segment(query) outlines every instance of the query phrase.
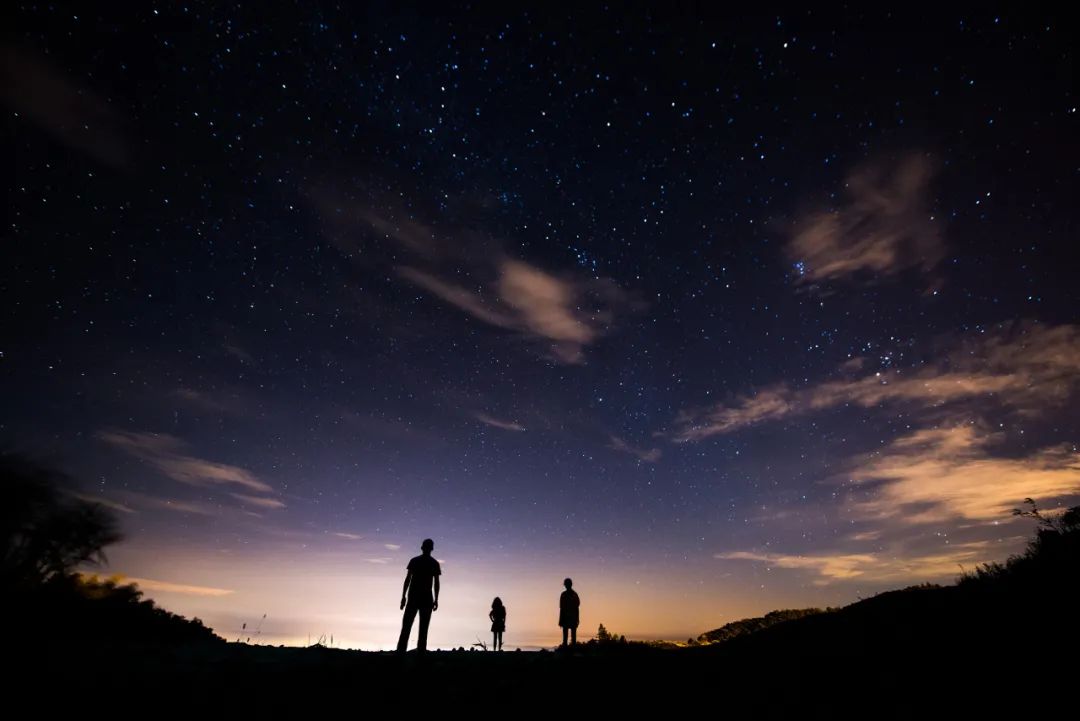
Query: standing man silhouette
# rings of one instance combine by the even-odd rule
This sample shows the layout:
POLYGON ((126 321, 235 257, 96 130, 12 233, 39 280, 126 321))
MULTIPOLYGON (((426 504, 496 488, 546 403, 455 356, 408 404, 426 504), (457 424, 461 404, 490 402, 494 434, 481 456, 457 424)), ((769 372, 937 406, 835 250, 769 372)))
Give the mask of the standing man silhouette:
POLYGON ((564 580, 565 589, 560 596, 560 604, 559 625, 562 629, 562 647, 567 647, 568 630, 571 637, 571 643, 576 645, 576 630, 579 624, 579 612, 580 600, 578 594, 572 590, 572 581, 569 577, 564 580))
POLYGON ((426 651, 428 629, 432 612, 438 609, 441 570, 439 562, 430 555, 435 545, 432 539, 425 539, 421 546, 422 554, 413 558, 409 561, 400 604, 400 608, 404 610, 401 632, 397 649, 400 654, 406 651, 414 619, 419 612, 420 621, 416 648, 418 652, 426 651))

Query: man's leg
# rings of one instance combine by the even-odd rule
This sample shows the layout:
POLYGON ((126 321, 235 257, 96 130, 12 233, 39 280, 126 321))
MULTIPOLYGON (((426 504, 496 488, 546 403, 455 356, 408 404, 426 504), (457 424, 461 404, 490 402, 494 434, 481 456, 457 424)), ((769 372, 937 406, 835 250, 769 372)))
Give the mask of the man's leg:
POLYGON ((411 605, 407 605, 403 615, 401 632, 398 644, 398 651, 403 653, 407 650, 407 646, 413 623, 417 612, 417 608, 411 605))
POLYGON ((576 645, 577 641, 576 640, 576 627, 572 627, 570 630, 571 636, 571 643, 572 645, 576 645))
POLYGON ((432 607, 420 607, 419 612, 420 617, 417 646, 417 650, 422 651, 426 650, 427 637, 429 625, 432 613, 432 607))
POLYGON ((568 631, 568 627, 562 627, 562 646, 565 647, 567 646, 568 631))

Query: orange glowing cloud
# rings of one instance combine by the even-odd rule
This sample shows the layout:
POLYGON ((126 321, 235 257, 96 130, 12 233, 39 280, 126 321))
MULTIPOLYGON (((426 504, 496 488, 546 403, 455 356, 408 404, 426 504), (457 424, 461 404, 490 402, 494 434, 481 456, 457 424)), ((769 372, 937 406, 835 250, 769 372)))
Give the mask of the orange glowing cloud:
POLYGON ((595 279, 577 280, 553 275, 521 261, 503 258, 495 265, 495 279, 488 287, 478 286, 471 288, 447 281, 435 273, 412 267, 402 267, 397 270, 401 277, 488 324, 515 331, 549 346, 553 358, 565 364, 581 364, 584 360, 584 349, 598 338, 610 325, 614 317, 612 307, 624 305, 625 295, 612 283, 595 279))
POLYGON ((786 253, 799 270, 799 283, 813 283, 850 278, 857 275, 867 277, 892 275, 909 268, 918 268, 925 272, 932 270, 942 257, 942 237, 928 210, 927 192, 933 173, 933 164, 923 155, 913 155, 894 163, 869 163, 850 174, 844 186, 848 201, 839 208, 813 212, 801 221, 786 248, 786 253))
POLYGON ((853 581, 876 583, 887 583, 938 580, 955 577, 962 566, 972 566, 993 559, 995 551, 989 542, 981 541, 953 546, 940 553, 909 555, 898 553, 828 553, 804 555, 747 552, 743 551, 714 554, 714 559, 748 561, 783 569, 792 569, 809 573, 816 577, 812 584, 820 586, 853 581))
POLYGON ((149 592, 181 594, 186 595, 215 597, 232 595, 234 590, 193 585, 183 584, 144 578, 123 577, 121 582, 136 584, 141 590, 149 592))
POLYGON ((404 213, 363 208, 331 191, 316 188, 311 196, 331 229, 331 240, 348 256, 359 260, 357 237, 371 237, 395 244, 395 260, 403 253, 408 257, 393 269, 400 278, 489 325, 513 331, 542 345, 551 359, 564 364, 583 364, 585 349, 609 331, 617 313, 637 305, 612 280, 552 273, 504 253, 496 240, 464 228, 444 234, 404 213))
POLYGON ((860 518, 890 519, 909 525, 959 520, 985 522, 1005 519, 1022 498, 1029 497, 1046 504, 1062 497, 1080 494, 1080 456, 1074 448, 1066 446, 1045 448, 1020 457, 992 457, 987 450, 997 440, 994 434, 980 434, 975 425, 968 424, 915 432, 894 442, 886 449, 853 469, 850 475, 858 482, 874 482, 874 489, 870 499, 858 501, 851 506, 850 511, 860 518))
MULTIPOLYGON (((889 370, 824 382, 806 389, 793 389, 785 384, 776 384, 726 404, 680 413, 669 436, 677 442, 696 441, 720 434, 730 433, 753 425, 846 405, 870 408, 889 403, 915 403, 926 409, 966 400, 998 404, 1034 416, 1047 407, 1058 407, 1080 388, 1080 326, 1023 325, 1011 332, 991 333, 964 340, 946 352, 941 360, 924 363, 915 370, 889 370)), ((837 373, 844 376, 861 365, 848 362, 837 373)))

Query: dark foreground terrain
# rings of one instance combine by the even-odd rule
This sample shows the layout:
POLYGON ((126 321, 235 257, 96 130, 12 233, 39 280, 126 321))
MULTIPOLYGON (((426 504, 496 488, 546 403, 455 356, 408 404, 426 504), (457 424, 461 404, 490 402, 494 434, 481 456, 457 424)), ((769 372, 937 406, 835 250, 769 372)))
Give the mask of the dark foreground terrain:
POLYGON ((572 652, 430 652, 424 657, 313 648, 276 648, 201 642, 175 645, 45 643, 34 647, 14 676, 23 678, 15 688, 37 687, 53 705, 74 702, 128 703, 160 713, 199 708, 210 714, 260 712, 376 714, 523 717, 560 716, 679 716, 912 718, 916 716, 1049 715, 1076 708, 1078 635, 1074 598, 1049 599, 1042 595, 986 594, 982 589, 955 587, 899 590, 839 610, 799 619, 715 645, 670 649, 634 644, 584 645, 572 652))
POLYGON ((1074 718, 1080 706, 1080 507, 1048 520, 1031 505, 1038 528, 1026 551, 1005 563, 983 566, 951 586, 919 586, 881 594, 840 609, 787 611, 738 622, 701 635, 706 644, 681 648, 611 641, 585 643, 569 652, 431 652, 422 656, 312 648, 275 648, 226 643, 197 620, 180 618, 143 599, 137 589, 61 572, 6 594, 4 619, 10 624, 4 677, 7 705, 32 714, 94 709, 145 715, 282 714, 312 716, 566 717, 905 718, 1074 718))

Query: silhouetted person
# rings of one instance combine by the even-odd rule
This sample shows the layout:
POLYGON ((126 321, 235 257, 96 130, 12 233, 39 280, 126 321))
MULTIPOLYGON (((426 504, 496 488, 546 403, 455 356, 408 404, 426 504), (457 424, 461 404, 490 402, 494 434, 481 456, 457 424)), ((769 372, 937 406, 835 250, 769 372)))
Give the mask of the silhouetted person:
POLYGON ((567 637, 569 632, 572 644, 576 644, 576 630, 579 624, 579 612, 580 600, 577 593, 572 590, 572 581, 569 577, 564 580, 565 589, 560 596, 560 606, 559 625, 562 629, 562 646, 567 647, 567 637))
POLYGON ((406 577, 404 583, 400 607, 404 610, 401 633, 398 644, 398 651, 402 653, 406 651, 412 625, 417 613, 421 616, 417 641, 417 651, 425 652, 429 625, 432 612, 438 609, 441 569, 438 561, 431 556, 434 545, 433 539, 425 539, 421 544, 422 555, 413 557, 408 564, 406 577))
POLYGON ((503 634, 505 630, 506 609, 499 597, 496 597, 493 601, 489 617, 492 622, 491 630, 493 634, 493 650, 501 650, 503 634))

